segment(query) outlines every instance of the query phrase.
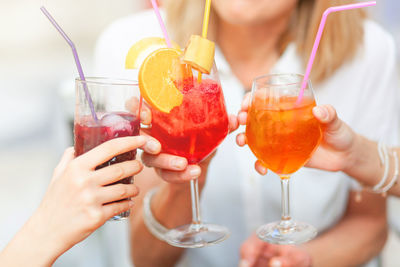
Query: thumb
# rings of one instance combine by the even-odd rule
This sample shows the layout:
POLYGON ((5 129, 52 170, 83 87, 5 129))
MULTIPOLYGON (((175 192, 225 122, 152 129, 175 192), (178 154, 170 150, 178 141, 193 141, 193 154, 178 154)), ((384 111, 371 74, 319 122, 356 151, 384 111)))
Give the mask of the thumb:
POLYGON ((74 159, 74 148, 72 147, 70 147, 66 149, 60 161, 56 167, 53 174, 54 177, 58 177, 65 169, 67 167, 68 163, 74 159))
POLYGON ((353 141, 355 134, 348 125, 338 118, 336 111, 331 105, 322 105, 313 108, 313 113, 315 117, 319 120, 322 125, 324 132, 323 144, 330 146, 337 150, 341 150, 343 151, 349 148, 353 141))
POLYGON ((313 113, 316 118, 323 126, 325 130, 326 131, 332 134, 340 130, 344 123, 338 118, 336 111, 331 105, 320 105, 322 106, 317 106, 312 109, 313 113))
POLYGON ((253 235, 243 243, 240 249, 240 255, 241 259, 239 265, 239 267, 251 267, 255 264, 259 257, 263 247, 264 243, 264 242, 258 239, 257 236, 253 235))

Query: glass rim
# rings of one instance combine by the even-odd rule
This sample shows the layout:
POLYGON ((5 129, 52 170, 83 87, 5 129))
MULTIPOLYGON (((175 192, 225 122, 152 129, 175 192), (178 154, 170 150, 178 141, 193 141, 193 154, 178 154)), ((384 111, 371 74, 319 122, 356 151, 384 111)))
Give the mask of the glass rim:
POLYGON ((126 86, 137 86, 139 85, 138 81, 119 78, 107 77, 99 77, 92 76, 88 77, 85 77, 85 80, 83 80, 79 77, 75 78, 75 81, 79 83, 91 84, 98 85, 107 85, 126 86))
MULTIPOLYGON (((284 86, 288 86, 301 85, 303 81, 304 77, 304 75, 296 73, 274 73, 270 74, 266 74, 258 76, 253 79, 253 83, 255 84, 260 80, 270 77, 289 76, 293 76, 301 78, 299 82, 292 82, 277 84, 279 83, 271 83, 267 82, 266 85, 271 86, 277 87, 284 86)), ((307 82, 308 85, 310 83, 310 79, 308 79, 307 82)))

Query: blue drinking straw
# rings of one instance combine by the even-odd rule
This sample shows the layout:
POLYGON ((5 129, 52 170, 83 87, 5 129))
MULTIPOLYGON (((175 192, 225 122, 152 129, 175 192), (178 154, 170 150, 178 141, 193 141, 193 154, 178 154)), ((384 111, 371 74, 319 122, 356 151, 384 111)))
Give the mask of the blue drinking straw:
POLYGON ((98 119, 96 114, 94 108, 93 102, 87 87, 86 81, 80 61, 78 55, 77 51, 74 44, 71 40, 58 24, 46 9, 43 5, 40 9, 53 25, 62 36, 67 42, 71 48, 72 50, 75 61, 79 74, 81 81, 83 81, 83 85, 86 98, 90 108, 92 117, 97 124, 98 120, 98 119))

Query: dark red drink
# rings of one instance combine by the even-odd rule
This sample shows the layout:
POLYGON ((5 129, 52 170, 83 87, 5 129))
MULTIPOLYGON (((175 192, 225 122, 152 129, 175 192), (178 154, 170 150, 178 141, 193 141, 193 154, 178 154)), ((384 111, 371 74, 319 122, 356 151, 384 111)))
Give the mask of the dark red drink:
MULTIPOLYGON (((74 126, 75 150, 75 156, 78 156, 107 141, 118 137, 135 136, 139 135, 140 123, 136 116, 128 113, 107 113, 102 116, 98 124, 95 123, 90 115, 88 116, 81 117, 79 121, 76 121, 74 126)), ((96 169, 102 168, 113 164, 129 160, 134 160, 136 155, 136 150, 132 150, 132 151, 121 154, 98 166, 96 169)), ((116 183, 122 183, 127 184, 132 183, 133 176, 121 180, 116 183)))

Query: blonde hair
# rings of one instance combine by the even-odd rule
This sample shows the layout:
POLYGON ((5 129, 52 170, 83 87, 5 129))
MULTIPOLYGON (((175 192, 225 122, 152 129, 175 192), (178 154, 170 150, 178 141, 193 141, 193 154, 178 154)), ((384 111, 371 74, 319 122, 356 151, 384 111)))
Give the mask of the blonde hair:
MULTIPOLYGON (((353 10, 335 13, 329 15, 325 27, 322 39, 314 63, 311 77, 314 82, 320 82, 332 75, 340 66, 354 57, 358 48, 363 40, 363 21, 366 16, 362 9, 353 10)), ((288 28, 281 37, 278 46, 279 51, 282 53, 290 42, 294 42, 297 46, 297 50, 305 66, 312 49, 316 33, 318 29, 320 20, 324 11, 331 6, 341 5, 354 2, 354 0, 299 0, 296 9, 288 28)), ((182 45, 186 43, 191 34, 200 34, 201 30, 204 8, 204 1, 198 0, 165 0, 164 5, 167 16, 167 23, 172 36, 176 41, 182 45)), ((209 38, 215 40, 215 31, 217 19, 217 15, 212 10, 210 19, 209 38)))

